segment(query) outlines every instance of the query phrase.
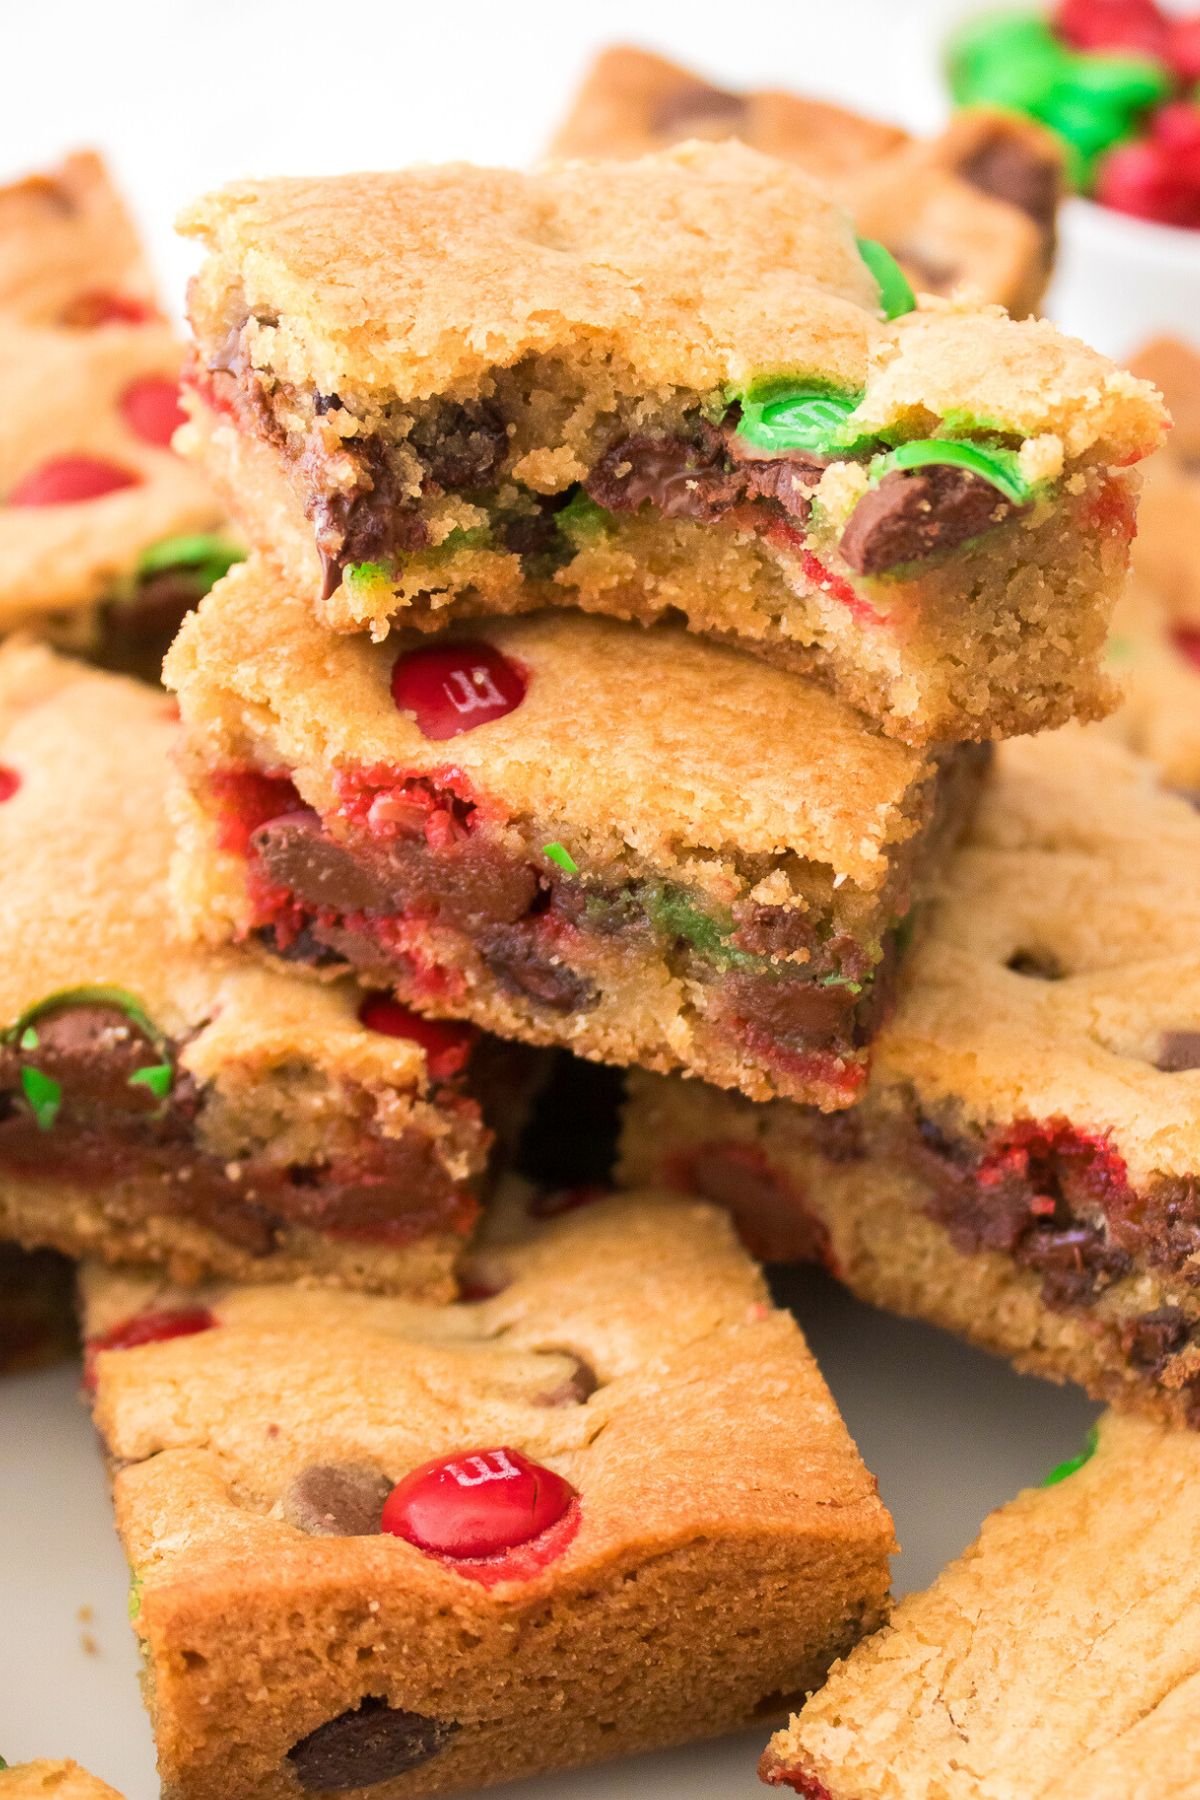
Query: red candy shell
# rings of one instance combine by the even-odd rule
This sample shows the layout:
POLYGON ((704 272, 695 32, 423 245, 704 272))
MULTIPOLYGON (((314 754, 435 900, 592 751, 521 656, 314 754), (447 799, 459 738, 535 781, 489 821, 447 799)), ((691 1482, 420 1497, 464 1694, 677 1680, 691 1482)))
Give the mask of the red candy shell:
POLYGON ((11 507, 28 507, 76 503, 95 499, 137 484, 137 477, 114 465, 83 454, 52 458, 22 478, 8 495, 7 504, 11 507))
POLYGON ((542 1535, 564 1517, 576 1499, 575 1490, 563 1478, 511 1448, 502 1446, 431 1461, 410 1472, 392 1491, 383 1507, 382 1531, 402 1538, 428 1554, 455 1561, 498 1557, 542 1535))
POLYGON ((179 404, 179 388, 177 380, 162 376, 148 376, 137 379, 126 388, 120 398, 119 405, 123 417, 132 431, 145 442, 163 448, 169 448, 174 431, 187 420, 179 404))
POLYGON ((425 1051, 431 1076, 436 1081, 443 1081, 460 1072, 467 1062, 477 1034, 473 1027, 458 1022, 424 1018, 384 992, 372 992, 364 998, 358 1010, 359 1021, 369 1029, 392 1037, 408 1039, 416 1043, 425 1051))
POLYGON ((420 731, 431 741, 443 741, 510 713, 522 702, 527 688, 523 673, 493 646, 481 641, 461 641, 427 646, 399 655, 392 671, 391 694, 397 709, 412 714, 420 731))
POLYGON ((0 803, 4 803, 12 798, 18 790, 21 784, 21 777, 17 771, 6 765, 0 765, 0 803))
POLYGON ((107 323, 142 324, 157 318, 158 314, 150 304, 140 299, 108 291, 94 290, 79 294, 67 305, 60 317, 60 323, 68 327, 80 329, 96 328, 107 323))
POLYGON ((202 1307, 153 1310, 133 1316, 106 1332, 88 1339, 84 1351, 84 1385, 91 1392, 96 1384, 96 1357, 100 1351, 122 1350, 202 1332, 215 1327, 218 1322, 209 1309, 202 1307))

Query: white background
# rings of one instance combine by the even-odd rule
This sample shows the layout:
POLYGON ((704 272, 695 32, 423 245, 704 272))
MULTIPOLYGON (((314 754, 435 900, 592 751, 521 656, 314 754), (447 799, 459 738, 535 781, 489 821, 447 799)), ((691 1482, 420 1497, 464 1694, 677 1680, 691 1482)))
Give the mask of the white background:
MULTIPOLYGON (((758 0, 480 4, 478 0, 324 0, 318 5, 268 0, 155 0, 154 4, 0 0, 3 94, 0 110, 0 173, 39 165, 73 145, 95 143, 110 155, 147 231, 168 290, 177 300, 192 256, 169 232, 173 211, 200 189, 239 174, 314 172, 454 157, 523 163, 539 152, 590 54, 602 43, 627 38, 678 56, 729 85, 786 85, 851 102, 916 127, 933 127, 943 112, 933 48, 951 0, 758 0)), ((69 1370, 10 1380, 0 1388, 0 1750, 11 1762, 35 1755, 75 1755, 135 1800, 156 1794, 150 1737, 137 1699, 133 1642, 125 1617, 126 1569, 113 1537, 100 1462, 69 1370)), ((1024 1379, 928 1330, 870 1314, 813 1277, 795 1282, 796 1308, 897 1523, 904 1550, 895 1567, 899 1590, 922 1585, 972 1537, 985 1512, 1077 1448, 1093 1410, 1079 1396, 1024 1379)), ((762 1733, 741 1740, 521 1786, 513 1800, 612 1800, 635 1793, 676 1800, 751 1800, 762 1733)))

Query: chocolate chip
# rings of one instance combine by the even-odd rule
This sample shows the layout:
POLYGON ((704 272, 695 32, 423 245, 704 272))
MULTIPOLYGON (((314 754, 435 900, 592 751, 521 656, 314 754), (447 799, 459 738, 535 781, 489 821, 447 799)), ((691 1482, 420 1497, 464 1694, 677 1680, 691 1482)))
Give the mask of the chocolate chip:
POLYGON ((1122 1348, 1131 1364, 1160 1373, 1164 1364, 1186 1344, 1189 1336, 1189 1323, 1180 1307, 1166 1306, 1122 1322, 1118 1330, 1122 1348))
POLYGON ((689 436, 639 434, 620 439, 607 450, 590 473, 585 486, 591 499, 611 512, 635 513, 648 504, 665 518, 712 522, 744 498, 745 482, 740 472, 729 468, 725 440, 713 427, 698 421, 689 436))
POLYGON ((397 909, 386 878, 325 833, 316 812, 292 812, 270 821, 253 833, 250 843, 269 882, 297 895, 307 906, 326 908, 342 913, 373 912, 387 913, 397 909))
POLYGON ((844 1027, 859 998, 852 987, 840 982, 823 985, 800 978, 760 976, 736 972, 725 979, 724 987, 731 1009, 747 1023, 759 1028, 773 1042, 785 1048, 802 1048, 824 1042, 844 1027))
POLYGON ((565 964, 553 961, 535 942, 528 931, 514 925, 489 928, 479 934, 477 942, 484 961, 502 986, 563 1014, 587 1010, 597 1005, 599 997, 591 981, 565 964))
POLYGON ((444 402, 414 422, 408 442, 422 462, 427 484, 444 492, 477 492, 493 486, 508 448, 506 422, 498 407, 486 400, 463 403, 444 402))
POLYGON ((366 1464, 313 1464, 297 1472, 279 1498, 283 1519, 295 1528, 313 1535, 352 1537, 372 1535, 379 1531, 382 1508, 392 1484, 378 1469, 366 1464))
POLYGON ((289 1749, 288 1756, 301 1787, 309 1792, 365 1787, 397 1777, 435 1756, 460 1728, 456 1722, 440 1720, 388 1705, 382 1698, 367 1697, 357 1708, 344 1712, 315 1729, 289 1749))
POLYGON ((690 83, 679 85, 661 99, 651 116, 650 127, 655 134, 691 136, 695 134, 693 127, 700 126, 723 125, 732 136, 743 121, 748 107, 747 98, 706 83, 690 83))
POLYGON ((251 935, 272 955, 282 960, 316 968, 324 968, 342 965, 346 959, 336 950, 319 941, 311 927, 307 925, 283 944, 275 926, 268 925, 255 928, 251 935))
POLYGON ((1049 155, 1039 155, 1031 145, 1014 137, 1005 129, 978 146, 959 166, 959 173, 974 187, 1014 206, 1034 220, 1049 237, 1053 232, 1061 187, 1061 172, 1056 159, 1049 155))
POLYGON ((840 547, 843 558, 856 573, 871 575, 953 549, 1013 516, 1019 509, 986 480, 968 471, 943 464, 912 470, 892 470, 860 499, 843 530, 840 547))
POLYGON ((555 1351, 554 1354, 569 1356, 573 1364, 572 1370, 559 1383, 535 1399, 535 1404, 546 1407, 555 1407, 585 1403, 600 1385, 597 1375, 588 1363, 571 1352, 555 1351))
POLYGON ((81 1114, 97 1109, 123 1114, 159 1112, 162 1100, 148 1086, 130 1080, 140 1069, 164 1063, 164 1052, 120 1007, 106 1003, 82 1002, 53 1007, 37 1017, 28 1040, 0 1049, 0 1089, 17 1088, 22 1067, 32 1067, 61 1086, 64 1106, 81 1114))
POLYGON ((1051 951, 1038 949, 1034 950, 1018 950, 1009 958, 1005 966, 1012 972, 1023 976, 1051 981, 1063 979, 1066 972, 1059 958, 1051 951))
POLYGON ((1164 1072, 1178 1072, 1200 1068, 1200 1030, 1181 1029, 1164 1032, 1160 1039, 1159 1055, 1155 1067, 1164 1072))
POLYGON ((802 906, 788 908, 746 901, 737 903, 734 909, 735 931, 731 941, 737 949, 756 955, 782 956, 801 951, 812 953, 819 941, 820 928, 809 912, 802 906))

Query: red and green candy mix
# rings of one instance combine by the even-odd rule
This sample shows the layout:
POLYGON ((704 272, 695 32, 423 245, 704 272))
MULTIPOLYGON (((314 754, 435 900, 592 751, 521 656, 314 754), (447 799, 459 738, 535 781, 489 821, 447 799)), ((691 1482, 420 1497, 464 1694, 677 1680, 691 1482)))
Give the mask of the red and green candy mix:
POLYGON ((971 21, 954 36, 948 59, 950 87, 957 103, 994 105, 1025 113, 1054 131, 1064 146, 1069 174, 1077 190, 1116 210, 1175 226, 1200 228, 1200 16, 1172 17, 1153 0, 1061 0, 1050 14, 1008 10, 971 21))

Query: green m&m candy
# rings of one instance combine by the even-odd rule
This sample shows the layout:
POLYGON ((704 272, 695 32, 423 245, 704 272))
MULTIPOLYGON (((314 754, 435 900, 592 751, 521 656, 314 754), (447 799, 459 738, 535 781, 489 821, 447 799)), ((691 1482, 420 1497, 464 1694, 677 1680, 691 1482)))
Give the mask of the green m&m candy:
POLYGON ((784 388, 777 385, 741 399, 741 417, 735 434, 756 449, 780 455, 798 448, 820 454, 835 454, 847 448, 845 424, 861 400, 860 394, 840 393, 803 386, 784 388))
POLYGON ((860 255, 873 276, 879 289, 881 308, 886 319, 891 320, 915 310, 916 298, 912 288, 895 259, 882 243, 869 238, 858 238, 857 243, 860 255))
POLYGON ((1098 1429, 1094 1425, 1088 1432, 1083 1449, 1075 1455, 1061 1462, 1054 1467, 1039 1485, 1044 1488, 1059 1484, 1082 1468, 1094 1455, 1098 1446, 1098 1429))
POLYGON ((873 459, 870 468, 871 480, 877 482, 896 470, 909 470, 932 465, 958 467, 987 481, 1005 498, 1016 504, 1023 504, 1030 498, 1031 486, 1021 474, 1015 452, 947 439, 911 440, 873 459))

